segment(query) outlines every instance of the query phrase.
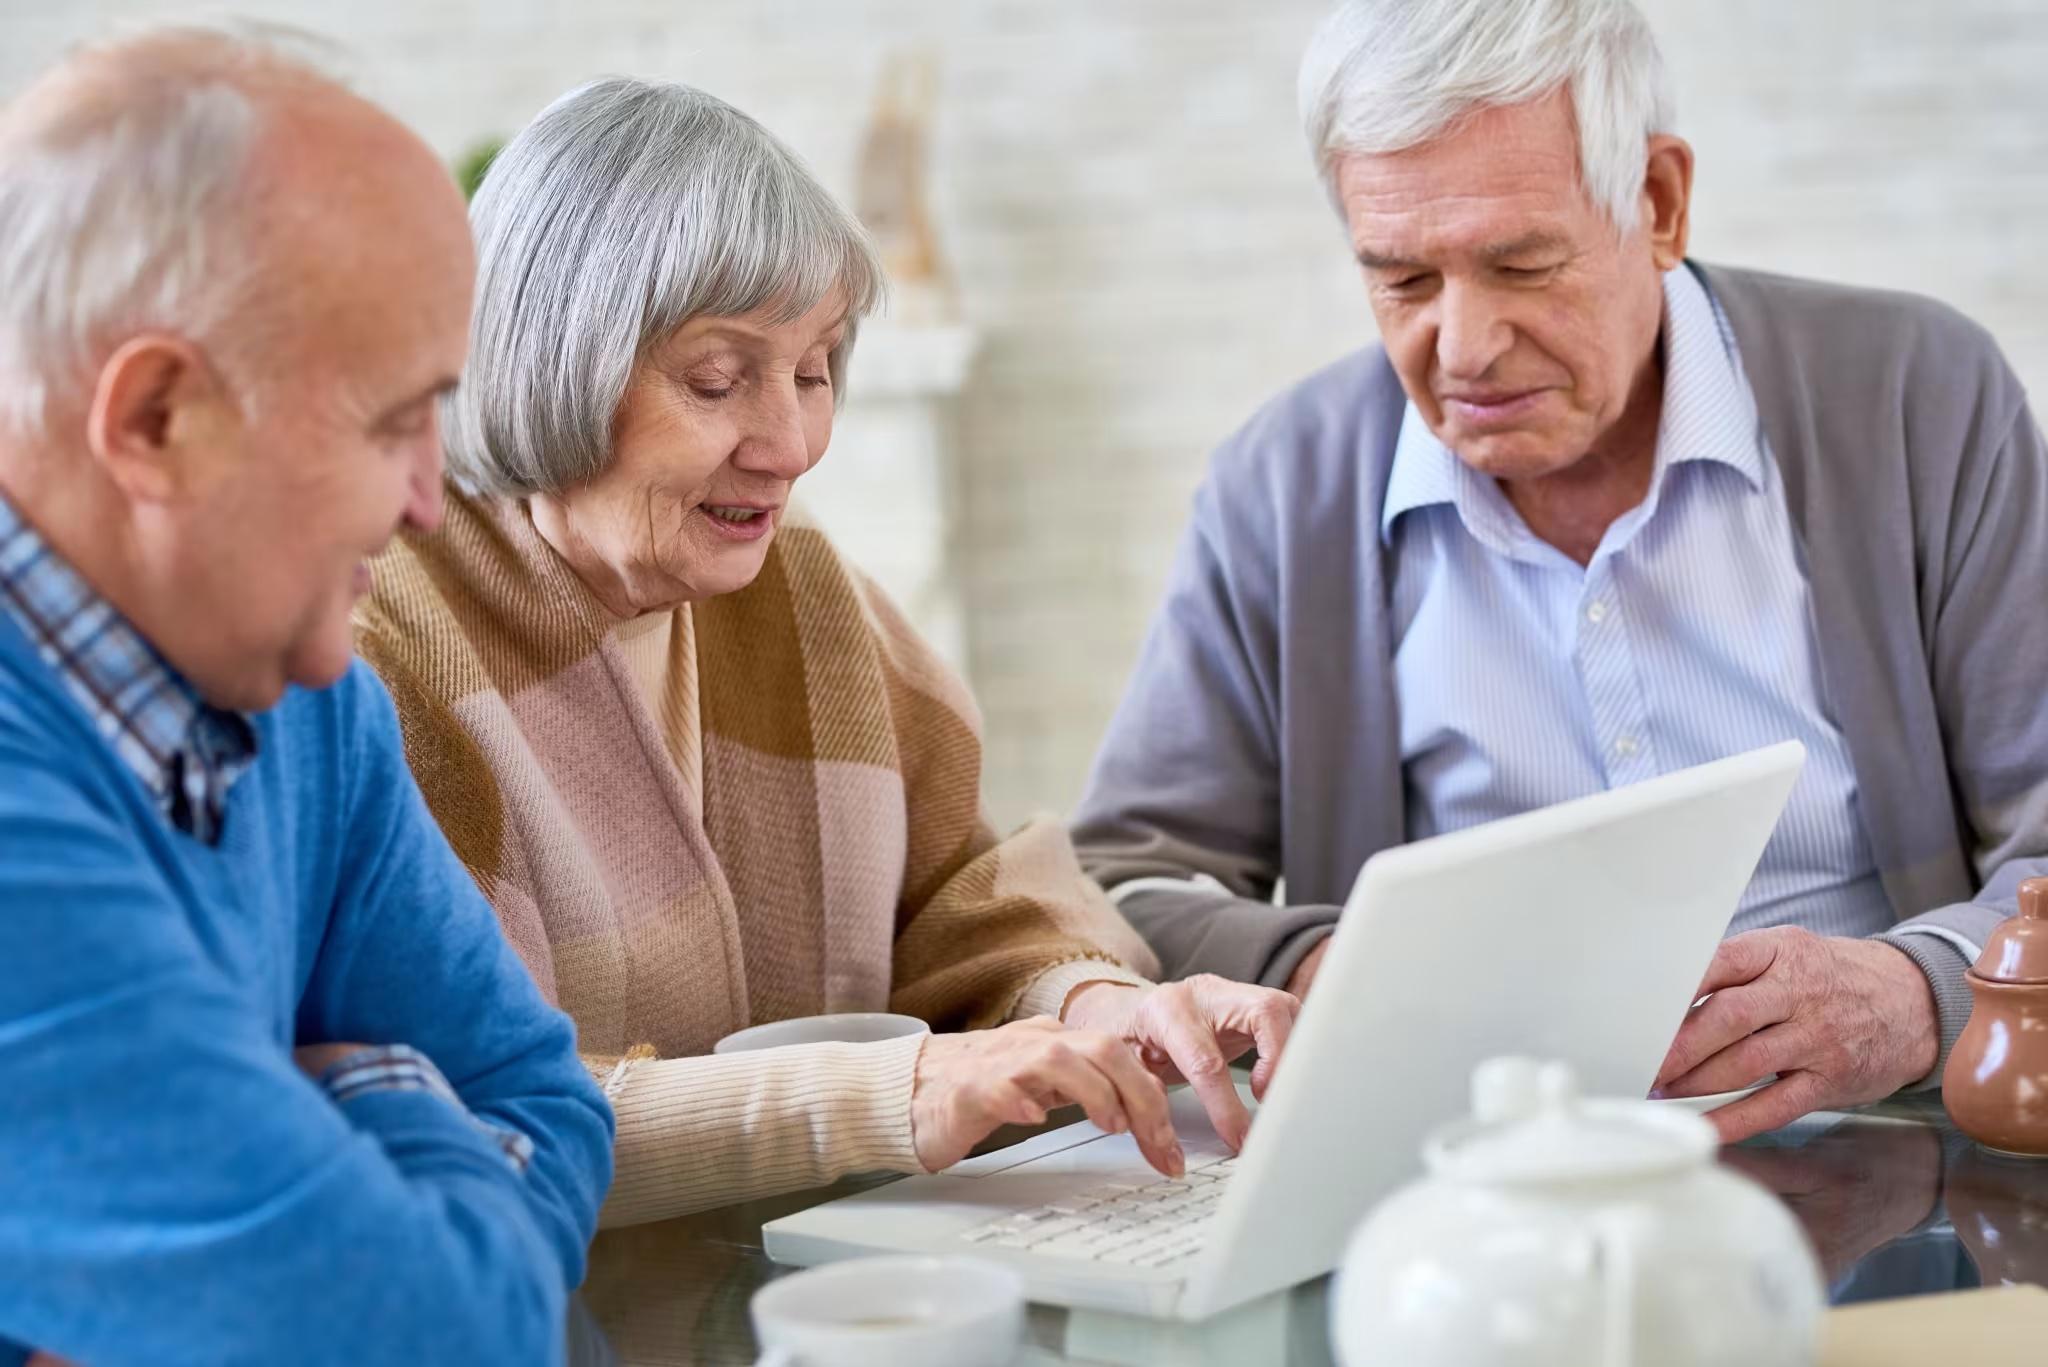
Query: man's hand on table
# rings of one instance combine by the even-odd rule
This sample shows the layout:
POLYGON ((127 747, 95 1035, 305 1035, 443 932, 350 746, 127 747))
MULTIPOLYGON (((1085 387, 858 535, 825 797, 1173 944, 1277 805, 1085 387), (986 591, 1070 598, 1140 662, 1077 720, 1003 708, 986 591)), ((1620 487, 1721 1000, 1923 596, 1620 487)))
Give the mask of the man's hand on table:
POLYGON ((1691 1009, 1658 1073, 1657 1086, 1663 1096, 1694 1096, 1738 1089, 1774 1073, 1778 1081, 1709 1115, 1726 1143, 1785 1125, 1812 1111, 1872 1102, 1927 1074, 1938 1056, 1938 1021, 1931 989, 1920 969, 1905 953, 1882 941, 1820 936, 1795 927, 1777 927, 1734 935, 1722 943, 1695 996, 1707 998, 1691 1009))
POLYGON ((1070 1029, 1102 1032, 1125 1041, 1153 1074, 1166 1083, 1185 1081, 1194 1089, 1219 1136, 1235 1151, 1241 1148, 1251 1121, 1230 1074, 1230 1061, 1255 1045, 1260 1056, 1251 1074, 1252 1095, 1262 1099, 1281 1057, 1301 1003, 1286 992, 1199 974, 1183 981, 1147 987, 1107 982, 1083 984, 1070 995, 1062 1018, 1070 1029))

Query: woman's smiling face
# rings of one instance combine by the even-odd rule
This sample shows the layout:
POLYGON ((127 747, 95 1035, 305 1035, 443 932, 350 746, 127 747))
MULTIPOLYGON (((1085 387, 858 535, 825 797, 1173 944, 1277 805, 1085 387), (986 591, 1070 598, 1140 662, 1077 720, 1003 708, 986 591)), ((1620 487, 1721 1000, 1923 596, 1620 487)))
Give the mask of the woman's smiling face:
POLYGON ((627 617, 745 588, 756 577, 785 510, 793 483, 822 457, 831 433, 835 402, 827 359, 846 334, 846 302, 836 290, 794 321, 765 309, 741 316, 692 318, 638 362, 613 425, 612 459, 602 473, 560 492, 533 498, 534 523, 614 614, 627 617))

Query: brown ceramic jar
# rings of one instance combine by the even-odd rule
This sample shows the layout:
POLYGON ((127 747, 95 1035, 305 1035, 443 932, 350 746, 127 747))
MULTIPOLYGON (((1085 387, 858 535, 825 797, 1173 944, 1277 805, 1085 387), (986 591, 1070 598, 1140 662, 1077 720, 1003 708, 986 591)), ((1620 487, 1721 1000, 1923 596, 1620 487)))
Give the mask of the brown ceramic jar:
POLYGON ((1973 1012, 1945 1067, 1943 1098, 1955 1126, 1987 1148, 2018 1155, 2048 1158, 2048 878, 2035 878, 2020 884, 2018 914, 1994 930, 1967 979, 1973 995, 1973 1012))

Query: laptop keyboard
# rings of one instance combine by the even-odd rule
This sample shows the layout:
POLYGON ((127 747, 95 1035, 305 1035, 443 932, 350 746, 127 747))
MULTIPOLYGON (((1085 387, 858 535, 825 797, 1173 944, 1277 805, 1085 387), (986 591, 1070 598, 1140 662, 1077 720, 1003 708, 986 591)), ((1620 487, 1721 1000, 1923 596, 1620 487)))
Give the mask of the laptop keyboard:
POLYGON ((1162 1267, 1199 1251, 1237 1159, 1227 1155, 1189 1155, 1184 1178, 1110 1182, 1026 1211, 1006 1213, 961 1234, 965 1241, 985 1247, 1019 1250, 1045 1255, 1146 1268, 1162 1267))

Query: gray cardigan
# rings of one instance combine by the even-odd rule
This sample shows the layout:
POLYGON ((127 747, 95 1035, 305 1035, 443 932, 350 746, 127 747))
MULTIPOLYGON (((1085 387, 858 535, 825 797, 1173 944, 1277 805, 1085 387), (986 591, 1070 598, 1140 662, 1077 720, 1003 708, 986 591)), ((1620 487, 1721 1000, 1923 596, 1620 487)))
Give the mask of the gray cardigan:
MULTIPOLYGON (((2048 872, 2048 453, 2021 386, 1984 330, 1932 300, 1727 269, 1696 267, 1728 316, 1783 484, 1811 586, 1823 686, 1856 768, 1862 816, 1897 920, 1979 943, 2014 908, 2018 881, 2048 872)), ((1109 729, 1074 827, 1085 866, 1110 890, 1138 878, 1212 878, 1224 889, 1133 888, 1120 903, 1174 977, 1203 971, 1278 985, 1332 924, 1364 859, 1407 838, 1388 599, 1391 559, 1376 531, 1406 399, 1382 350, 1374 345, 1333 365, 1268 404, 1217 453, 1128 691, 1109 729), (1282 876, 1289 906, 1271 900, 1282 876)), ((1929 976, 1940 1012, 1943 1061, 1968 1015, 1967 956, 1946 938, 1886 932, 1929 976)))

